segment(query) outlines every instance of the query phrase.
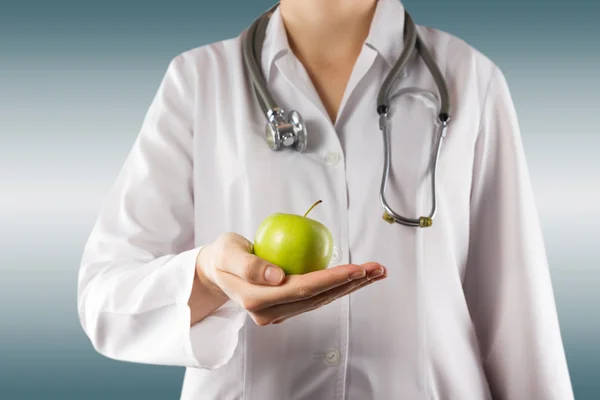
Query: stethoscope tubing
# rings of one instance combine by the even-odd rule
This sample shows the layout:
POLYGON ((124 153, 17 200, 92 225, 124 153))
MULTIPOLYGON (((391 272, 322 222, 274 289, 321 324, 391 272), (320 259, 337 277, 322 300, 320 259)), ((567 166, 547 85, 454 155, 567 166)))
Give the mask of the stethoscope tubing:
MULTIPOLYGON (((416 26, 409 14, 405 10, 405 37, 404 48, 400 56, 385 79, 378 94, 377 103, 377 111, 379 115, 379 126, 383 133, 384 151, 384 165, 380 190, 380 202, 385 211, 383 219, 391 223, 396 222, 408 226, 427 227, 431 225, 437 211, 436 176, 441 147, 447 132, 447 127, 450 120, 450 102, 448 88, 442 74, 428 49, 419 36, 416 26), (385 195, 390 172, 391 152, 387 120, 391 101, 396 95, 389 97, 393 85, 398 79, 415 50, 421 56, 432 76, 438 89, 440 97, 440 107, 437 117, 439 121, 439 127, 436 137, 437 141, 431 180, 432 196, 432 207, 428 216, 422 216, 417 219, 406 218, 395 212, 388 204, 385 195)), ((255 20, 245 33, 243 44, 243 58, 260 107, 275 131, 277 130, 276 120, 283 118, 284 112, 278 106, 268 89, 266 81, 263 75, 260 59, 267 26, 270 16, 280 4, 277 3, 255 20)))

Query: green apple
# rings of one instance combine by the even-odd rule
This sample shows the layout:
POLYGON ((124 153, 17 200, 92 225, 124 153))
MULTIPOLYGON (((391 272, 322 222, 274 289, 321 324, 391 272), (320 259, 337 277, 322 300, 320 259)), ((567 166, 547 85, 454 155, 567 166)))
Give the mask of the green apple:
POLYGON ((322 200, 318 200, 303 216, 292 214, 277 213, 268 217, 262 222, 257 231, 254 243, 254 254, 261 258, 282 268, 287 275, 302 274, 327 268, 332 255, 333 245, 333 239, 329 230, 321 223, 306 216, 322 200))

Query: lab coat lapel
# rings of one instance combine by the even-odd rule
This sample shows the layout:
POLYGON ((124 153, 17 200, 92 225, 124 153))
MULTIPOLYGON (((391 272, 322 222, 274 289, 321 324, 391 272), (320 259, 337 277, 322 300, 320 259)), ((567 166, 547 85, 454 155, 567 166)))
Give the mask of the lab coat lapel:
MULTIPOLYGON (((299 90, 301 94, 305 96, 327 119, 329 119, 325 107, 306 70, 302 64, 291 51, 284 56, 275 61, 275 66, 281 74, 291 86, 299 90)), ((293 99, 293 94, 283 94, 289 96, 293 99)))
POLYGON ((345 89, 343 97, 336 118, 336 126, 343 116, 348 101, 359 84, 372 66, 377 56, 377 52, 367 46, 363 46, 362 50, 357 60, 345 89))

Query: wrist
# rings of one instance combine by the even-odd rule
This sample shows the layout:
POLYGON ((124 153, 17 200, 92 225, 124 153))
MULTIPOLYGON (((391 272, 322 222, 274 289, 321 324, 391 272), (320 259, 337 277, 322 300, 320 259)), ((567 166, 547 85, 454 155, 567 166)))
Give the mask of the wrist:
MULTIPOLYGON (((198 253, 196 263, 196 272, 194 277, 192 289, 188 304, 190 308, 190 324, 192 326, 201 321, 228 301, 229 299, 220 288, 212 282, 205 275, 201 266, 202 259, 198 253)), ((199 253, 203 253, 206 248, 202 248, 199 253)))
POLYGON ((224 293, 218 285, 214 283, 212 279, 210 278, 211 274, 206 272, 209 267, 213 265, 212 258, 212 252, 213 248, 212 245, 202 246, 196 258, 196 273, 195 280, 199 286, 203 288, 205 293, 207 293, 213 297, 219 299, 229 300, 228 296, 224 293))

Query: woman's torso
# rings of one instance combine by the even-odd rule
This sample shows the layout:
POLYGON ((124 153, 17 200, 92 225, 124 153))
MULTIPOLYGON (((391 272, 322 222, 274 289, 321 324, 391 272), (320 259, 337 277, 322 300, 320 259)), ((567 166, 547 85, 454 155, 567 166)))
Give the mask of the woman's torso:
MULTIPOLYGON (((462 280, 469 242, 469 207, 473 154, 485 86, 493 67, 491 62, 459 40, 441 32, 418 27, 447 81, 452 103, 452 120, 440 155, 437 178, 438 211, 432 227, 421 229, 383 222, 379 195, 383 162, 383 140, 376 111, 377 92, 391 66, 381 54, 401 51, 398 46, 386 48, 364 47, 347 88, 336 123, 332 124, 303 70, 293 55, 280 52, 282 43, 272 37, 264 46, 262 61, 271 92, 284 110, 298 110, 307 122, 308 147, 305 153, 270 150, 264 140, 265 121, 243 68, 240 37, 185 52, 181 57, 195 78, 190 82, 195 92, 194 167, 195 234, 197 245, 213 241, 221 232, 234 231, 252 240, 261 221, 274 212, 302 213, 317 200, 324 200, 310 215, 326 225, 333 235, 335 247, 331 265, 376 261, 388 267, 388 279, 316 310, 290 319, 279 325, 260 327, 248 320, 240 333, 240 341, 230 362, 215 371, 187 369, 182 395, 183 399, 242 399, 249 400, 282 399, 481 399, 490 398, 469 313, 462 291, 462 280)), ((434 112, 423 99, 406 96, 392 102, 390 139, 392 148, 392 169, 387 198, 395 210, 411 218, 428 214, 431 206, 431 177, 429 168, 434 144, 434 112)), ((434 81, 420 58, 413 56, 397 88, 414 86, 437 93, 434 81)))

